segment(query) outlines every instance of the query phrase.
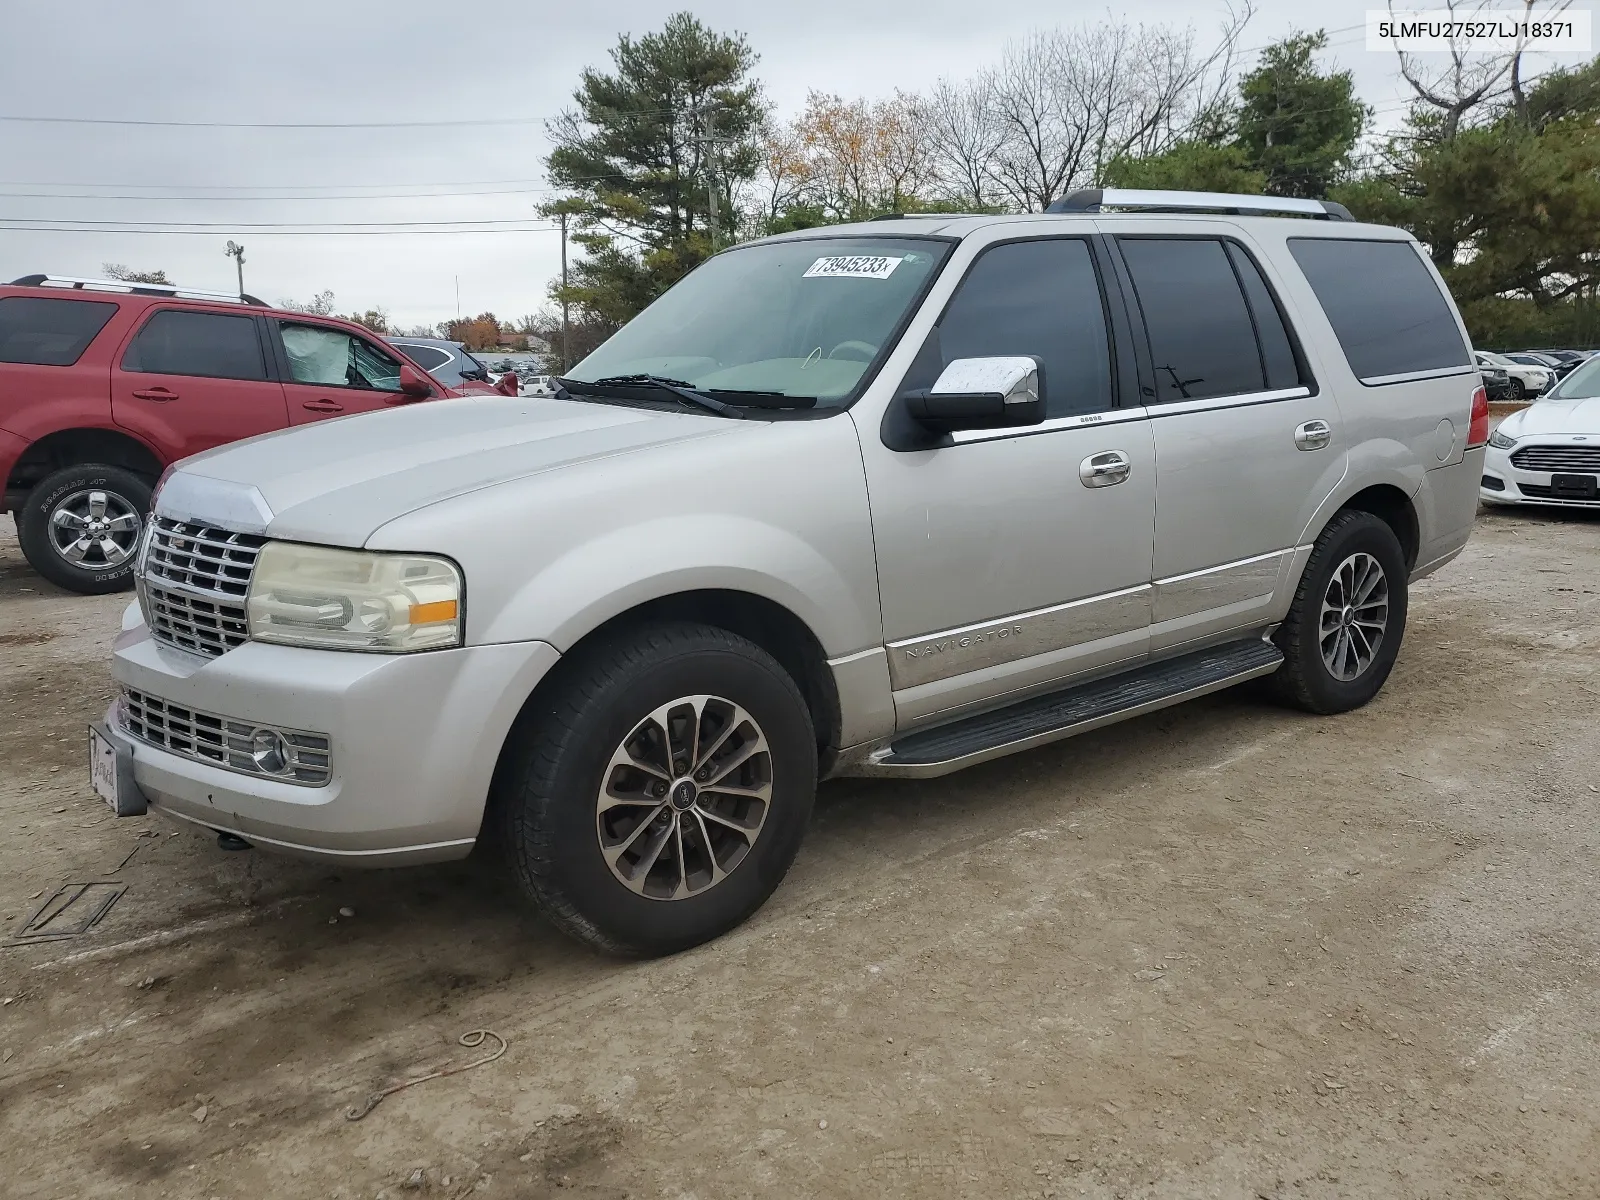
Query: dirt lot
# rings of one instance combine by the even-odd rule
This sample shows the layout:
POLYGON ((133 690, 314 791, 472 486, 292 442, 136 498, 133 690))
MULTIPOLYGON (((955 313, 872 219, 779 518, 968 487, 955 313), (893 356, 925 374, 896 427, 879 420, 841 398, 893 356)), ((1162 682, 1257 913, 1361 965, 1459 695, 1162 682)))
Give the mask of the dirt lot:
POLYGON ((122 881, 128 890, 97 929, 72 940, 0 947, 0 1194, 9 1197, 521 1197, 956 1196, 1592 1198, 1600 1194, 1600 901, 1596 886, 1600 616, 1600 519, 1486 515, 1466 555, 1415 591, 1405 652, 1381 700, 1343 719, 1311 719, 1230 694, 931 783, 831 783, 800 862, 765 911, 725 940, 664 962, 617 964, 572 947, 533 919, 478 865, 350 876, 216 847, 213 839, 149 818, 113 820, 85 786, 83 727, 108 698, 107 652, 124 599, 66 598, 25 569, 6 523, 0 546, 0 938, 64 881, 122 881), (341 1114, 378 1086, 475 1057, 454 1039, 486 1027, 510 1045, 500 1060, 392 1095, 359 1124, 341 1114))

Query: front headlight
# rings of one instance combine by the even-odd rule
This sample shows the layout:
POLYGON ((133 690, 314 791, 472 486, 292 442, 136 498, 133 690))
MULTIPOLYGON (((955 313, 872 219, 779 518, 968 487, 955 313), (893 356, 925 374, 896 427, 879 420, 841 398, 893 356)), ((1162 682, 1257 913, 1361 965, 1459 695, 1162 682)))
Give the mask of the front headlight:
POLYGON ((1507 436, 1497 429, 1491 434, 1488 445, 1498 449, 1509 450, 1517 444, 1515 439, 1507 436))
POLYGON ((267 542, 257 559, 246 602, 249 636, 254 640, 295 646, 392 653, 402 653, 458 646, 462 641, 463 584, 459 569, 447 559, 427 556, 347 550, 286 542, 267 542))

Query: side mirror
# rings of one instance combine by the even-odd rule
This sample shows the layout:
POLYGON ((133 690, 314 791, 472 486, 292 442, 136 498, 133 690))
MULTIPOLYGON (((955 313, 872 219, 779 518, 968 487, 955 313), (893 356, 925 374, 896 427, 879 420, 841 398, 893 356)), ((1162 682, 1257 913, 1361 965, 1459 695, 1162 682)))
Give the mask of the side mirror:
POLYGON ((400 367, 399 380, 399 390, 401 394, 416 398, 427 398, 434 394, 433 386, 425 377, 409 364, 402 363, 400 367))
POLYGON ((908 391, 903 398, 909 415, 928 430, 944 433, 966 430, 1020 427, 1039 424, 1044 418, 1044 387, 1042 362, 1032 356, 961 358, 947 365, 931 388, 908 391))

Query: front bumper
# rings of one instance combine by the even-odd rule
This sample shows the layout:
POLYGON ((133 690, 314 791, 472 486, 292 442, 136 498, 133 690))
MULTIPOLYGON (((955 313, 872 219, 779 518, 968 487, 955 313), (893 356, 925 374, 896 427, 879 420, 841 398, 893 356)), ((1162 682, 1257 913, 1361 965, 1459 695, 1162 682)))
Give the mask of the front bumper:
POLYGON ((107 711, 106 724, 118 741, 132 748, 134 781, 157 812, 244 837, 260 847, 305 857, 371 867, 464 858, 479 835, 489 784, 502 744, 527 696, 560 657, 554 648, 542 642, 511 643, 396 656, 302 649, 249 642, 215 659, 196 656, 155 641, 142 621, 136 621, 116 640, 113 674, 120 685, 177 706, 262 726, 316 731, 329 735, 332 775, 324 786, 305 786, 194 760, 131 737, 119 720, 120 699, 107 711))
MULTIPOLYGON (((1600 509, 1600 494, 1594 500, 1551 495, 1553 472, 1525 470, 1515 466, 1510 462, 1513 451, 1492 447, 1487 448, 1479 491, 1480 500, 1493 505, 1530 505, 1590 509, 1600 509)), ((1531 439, 1518 442, 1517 449, 1537 445, 1566 445, 1565 441, 1542 442, 1531 439)))

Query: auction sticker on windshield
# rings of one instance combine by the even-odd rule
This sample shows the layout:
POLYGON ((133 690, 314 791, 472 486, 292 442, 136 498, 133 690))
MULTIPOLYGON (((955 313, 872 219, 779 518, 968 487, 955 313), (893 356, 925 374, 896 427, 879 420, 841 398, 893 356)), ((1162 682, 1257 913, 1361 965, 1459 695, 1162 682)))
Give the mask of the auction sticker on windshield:
POLYGON ((903 261, 902 257, 886 256, 830 256, 816 259, 804 273, 803 278, 832 277, 887 279, 903 261))

